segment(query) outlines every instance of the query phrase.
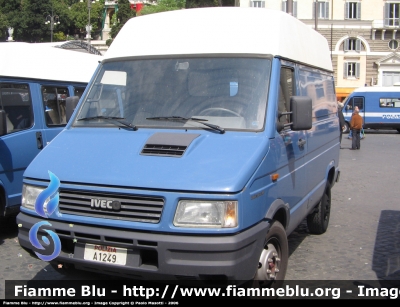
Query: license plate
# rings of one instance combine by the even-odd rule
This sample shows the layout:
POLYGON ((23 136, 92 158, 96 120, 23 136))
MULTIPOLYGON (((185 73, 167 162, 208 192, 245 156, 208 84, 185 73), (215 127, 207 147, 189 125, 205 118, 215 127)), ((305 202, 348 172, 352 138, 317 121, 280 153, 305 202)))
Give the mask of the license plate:
POLYGON ((124 265, 126 264, 127 253, 127 249, 123 248, 119 248, 110 246, 99 245, 89 244, 85 244, 84 257, 85 260, 93 261, 97 262, 113 264, 124 265))

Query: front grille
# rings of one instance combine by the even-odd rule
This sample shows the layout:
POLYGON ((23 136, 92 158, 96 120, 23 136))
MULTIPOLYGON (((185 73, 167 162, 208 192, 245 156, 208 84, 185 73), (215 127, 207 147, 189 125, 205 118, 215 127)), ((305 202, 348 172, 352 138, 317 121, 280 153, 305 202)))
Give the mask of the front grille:
POLYGON ((146 144, 142 150, 142 154, 150 155, 165 156, 175 156, 177 157, 182 156, 185 151, 187 147, 186 146, 170 145, 147 144, 146 144))
POLYGON ((90 217, 128 221, 153 223, 157 223, 160 221, 165 199, 158 197, 151 197, 132 195, 127 195, 77 191, 67 190, 60 190, 59 209, 62 214, 70 214, 90 217), (92 208, 91 205, 91 199, 104 200, 119 201, 121 204, 121 209, 117 211, 108 209, 92 208))

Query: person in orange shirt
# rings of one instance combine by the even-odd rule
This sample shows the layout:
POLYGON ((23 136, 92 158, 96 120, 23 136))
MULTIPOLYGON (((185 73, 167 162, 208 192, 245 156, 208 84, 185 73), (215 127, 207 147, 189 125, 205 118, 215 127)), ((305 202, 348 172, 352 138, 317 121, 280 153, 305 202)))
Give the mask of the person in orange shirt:
POLYGON ((355 109, 350 122, 350 128, 352 131, 352 146, 351 150, 361 149, 360 148, 360 133, 362 129, 363 124, 363 120, 359 113, 359 109, 355 107, 355 109))

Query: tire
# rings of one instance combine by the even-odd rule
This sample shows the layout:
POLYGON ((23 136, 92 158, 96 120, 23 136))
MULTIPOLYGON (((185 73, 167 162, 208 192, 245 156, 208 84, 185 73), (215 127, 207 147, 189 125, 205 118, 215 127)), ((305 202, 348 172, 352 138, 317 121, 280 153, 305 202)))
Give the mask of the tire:
POLYGON ((287 237, 285 229, 279 221, 273 221, 265 239, 264 247, 260 255, 258 267, 256 272, 252 280, 246 283, 247 286, 254 288, 277 288, 282 287, 287 270, 289 249, 287 237))
POLYGON ((400 129, 398 129, 397 130, 400 134, 400 129))
POLYGON ((325 233, 328 227, 330 217, 331 203, 331 188, 329 182, 327 182, 325 190, 323 195, 317 206, 313 209, 315 210, 307 216, 307 225, 310 233, 315 234, 321 234, 325 233))
POLYGON ((347 122, 345 122, 345 127, 342 131, 343 134, 346 134, 350 132, 350 130, 349 123, 347 122))

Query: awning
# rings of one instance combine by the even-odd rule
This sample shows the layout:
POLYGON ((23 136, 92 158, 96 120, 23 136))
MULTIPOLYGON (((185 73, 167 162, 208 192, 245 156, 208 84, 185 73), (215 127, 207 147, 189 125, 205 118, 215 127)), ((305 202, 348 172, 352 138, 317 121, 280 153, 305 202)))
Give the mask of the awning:
POLYGON ((355 87, 347 87, 345 88, 341 87, 337 87, 335 88, 336 94, 336 96, 347 96, 351 93, 357 88, 355 87))

